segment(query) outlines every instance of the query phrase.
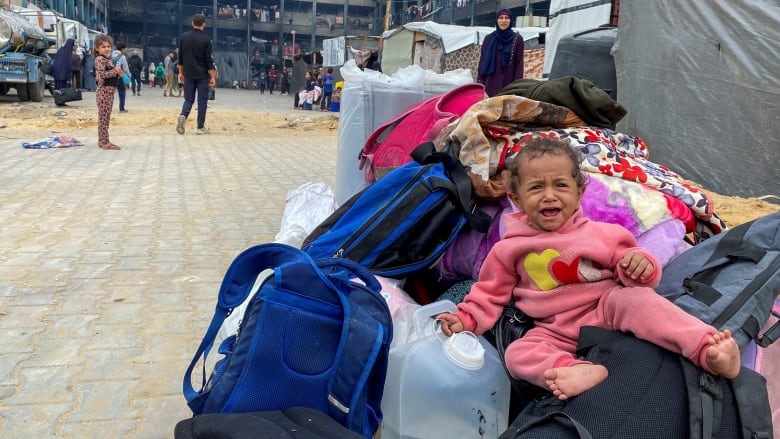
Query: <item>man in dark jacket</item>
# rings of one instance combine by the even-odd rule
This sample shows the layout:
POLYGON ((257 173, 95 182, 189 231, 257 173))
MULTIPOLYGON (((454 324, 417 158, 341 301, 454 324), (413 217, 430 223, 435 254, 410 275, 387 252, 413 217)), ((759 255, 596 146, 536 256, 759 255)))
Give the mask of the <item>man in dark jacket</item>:
POLYGON ((131 89, 134 95, 140 95, 141 83, 141 72, 143 68, 143 61, 139 54, 138 50, 133 50, 131 55, 128 60, 128 66, 130 70, 131 78, 131 89))
POLYGON ((206 24, 206 17, 201 14, 196 14, 192 20, 192 30, 183 33, 179 39, 179 47, 178 80, 184 84, 184 103, 177 121, 177 131, 180 135, 185 133, 185 124, 194 103, 196 91, 198 100, 197 119, 197 134, 208 134, 210 130, 205 125, 209 89, 216 86, 217 73, 213 58, 211 38, 204 31, 206 24))

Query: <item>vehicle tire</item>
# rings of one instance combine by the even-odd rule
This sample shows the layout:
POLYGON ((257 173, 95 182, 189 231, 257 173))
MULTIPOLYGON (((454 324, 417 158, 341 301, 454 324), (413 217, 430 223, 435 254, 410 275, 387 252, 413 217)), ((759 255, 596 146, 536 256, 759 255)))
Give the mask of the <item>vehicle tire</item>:
POLYGON ((17 84, 16 86, 17 94, 19 98, 20 101, 25 102, 30 100, 29 94, 28 93, 27 84, 17 84))
POLYGON ((3 96, 7 94, 9 90, 9 86, 8 85, 4 83, 0 83, 0 96, 3 96))
POLYGON ((27 83, 27 93, 30 100, 34 102, 39 102, 43 101, 45 86, 45 78, 43 72, 39 68, 39 73, 38 80, 34 83, 27 83))

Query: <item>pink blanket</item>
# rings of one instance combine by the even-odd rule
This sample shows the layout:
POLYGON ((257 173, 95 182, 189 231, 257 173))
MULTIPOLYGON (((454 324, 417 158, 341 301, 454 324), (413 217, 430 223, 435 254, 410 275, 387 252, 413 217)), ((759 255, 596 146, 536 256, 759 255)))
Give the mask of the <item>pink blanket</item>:
MULTIPOLYGON (((773 429, 775 438, 780 438, 780 340, 763 349, 759 348, 756 355, 756 369, 767 379, 767 388, 772 415, 773 429)), ((769 320, 763 330, 767 329, 779 320, 772 314, 769 320)), ((780 314, 780 298, 776 299, 773 311, 780 314)))

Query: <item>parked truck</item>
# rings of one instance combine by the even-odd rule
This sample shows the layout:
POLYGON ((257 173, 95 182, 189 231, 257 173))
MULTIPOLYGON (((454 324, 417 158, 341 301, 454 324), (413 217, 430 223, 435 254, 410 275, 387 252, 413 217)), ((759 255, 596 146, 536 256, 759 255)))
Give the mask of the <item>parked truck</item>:
POLYGON ((51 60, 46 51, 55 44, 54 40, 45 36, 44 31, 13 11, 5 8, 0 8, 0 95, 6 95, 11 89, 15 89, 20 101, 30 101, 39 102, 43 100, 44 92, 46 85, 45 71, 49 70, 51 60))

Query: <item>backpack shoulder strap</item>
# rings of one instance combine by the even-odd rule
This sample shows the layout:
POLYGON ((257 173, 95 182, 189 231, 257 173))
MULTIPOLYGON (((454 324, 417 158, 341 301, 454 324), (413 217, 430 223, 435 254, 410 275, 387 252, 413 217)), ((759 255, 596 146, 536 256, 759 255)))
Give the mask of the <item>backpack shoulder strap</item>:
POLYGON ((716 238, 717 244, 713 252, 700 270, 684 282, 686 289, 690 291, 692 295, 709 307, 723 295, 711 286, 723 268, 723 258, 749 260, 755 263, 759 261, 767 251, 759 247, 743 245, 743 239, 754 222, 749 222, 729 230, 716 238))
POLYGON ((724 410, 735 410, 741 429, 741 437, 759 438, 768 439, 772 437, 772 419, 765 379, 753 370, 743 367, 736 378, 727 380, 714 376, 694 365, 682 356, 677 356, 680 359, 688 393, 688 401, 691 439, 710 439, 723 434, 721 425, 727 425, 731 422, 724 410), (733 395, 733 408, 730 399, 724 397, 724 393, 729 387, 733 395))
POLYGON ((463 166, 458 159, 448 152, 444 151, 440 152, 436 152, 432 142, 425 142, 416 147, 411 154, 412 158, 418 163, 425 164, 441 162, 444 166, 453 182, 456 188, 457 192, 456 196, 471 228, 476 231, 486 233, 488 230, 492 221, 492 217, 477 207, 472 196, 472 187, 471 182, 463 166))
POLYGON ((336 355, 337 369, 330 380, 328 397, 329 407, 328 414, 342 424, 360 430, 361 424, 365 434, 371 435, 373 426, 362 425, 363 416, 354 410, 366 404, 359 399, 371 379, 370 372, 389 346, 392 336, 392 324, 389 310, 386 303, 379 293, 381 286, 372 274, 364 267, 350 260, 339 258, 324 258, 316 261, 323 282, 337 293, 343 309, 343 327, 339 349, 336 355), (365 286, 357 284, 351 280, 356 277, 363 281, 365 286), (369 303, 363 295, 371 296, 375 301, 369 303))

